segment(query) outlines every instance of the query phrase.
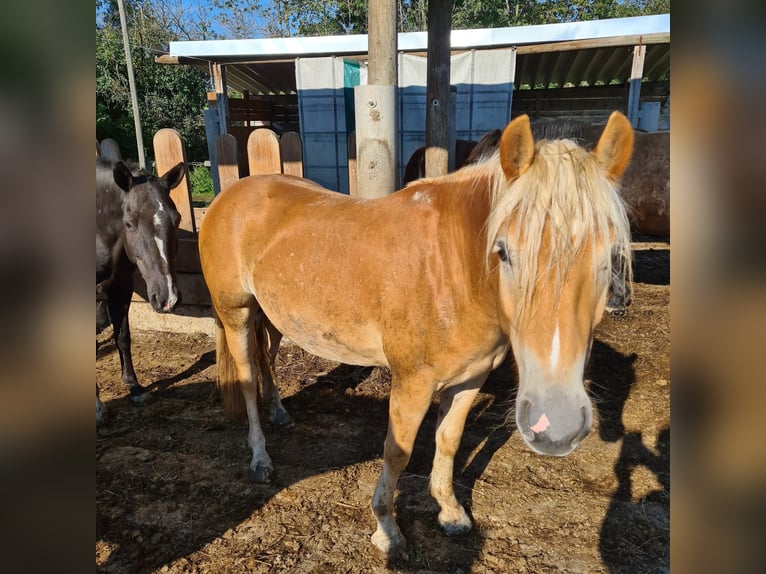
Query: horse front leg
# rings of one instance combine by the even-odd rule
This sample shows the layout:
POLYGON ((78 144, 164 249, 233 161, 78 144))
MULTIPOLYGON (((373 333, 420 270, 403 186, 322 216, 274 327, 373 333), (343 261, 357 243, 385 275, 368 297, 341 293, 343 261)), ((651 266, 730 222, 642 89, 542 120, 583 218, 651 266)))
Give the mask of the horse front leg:
POLYGON ((129 389, 129 398, 135 405, 143 405, 149 402, 153 396, 146 389, 139 384, 135 372, 132 359, 130 331, 128 319, 132 289, 132 284, 130 290, 122 290, 110 294, 108 301, 108 309, 113 328, 113 338, 117 347, 121 364, 122 379, 129 389))
POLYGON ((440 506, 438 521, 444 532, 450 536, 468 532, 472 527, 472 522, 462 505, 455 498, 453 484, 454 458, 458 449, 463 432, 467 415, 479 390, 489 374, 484 373, 479 376, 464 383, 444 389, 440 394, 439 415, 436 430, 436 448, 430 480, 430 492, 440 506))
POLYGON ((406 546, 406 541, 393 515, 393 499, 398 479, 410 460, 416 435, 433 397, 433 384, 424 383, 414 378, 393 377, 389 406, 389 422, 387 435, 384 446, 384 458, 383 469, 372 499, 372 510, 377 523, 377 528, 370 541, 381 551, 391 557, 398 555, 406 546))

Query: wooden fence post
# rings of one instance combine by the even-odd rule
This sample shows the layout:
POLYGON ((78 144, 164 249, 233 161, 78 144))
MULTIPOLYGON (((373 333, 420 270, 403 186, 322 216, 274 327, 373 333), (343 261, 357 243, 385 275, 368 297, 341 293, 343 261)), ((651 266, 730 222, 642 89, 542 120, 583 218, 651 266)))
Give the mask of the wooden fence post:
POLYGON ((101 157, 107 161, 116 162, 122 160, 121 150, 117 141, 111 138, 105 138, 100 144, 98 148, 98 152, 101 157))
POLYGON ((196 234, 196 228, 192 206, 191 193, 189 182, 188 165, 185 148, 180 134, 172 128, 165 128, 160 130, 155 134, 153 142, 157 174, 161 176, 179 162, 183 162, 186 167, 183 179, 177 187, 171 190, 170 194, 181 216, 180 229, 196 234))
POLYGON ((280 148, 282 163, 282 172, 299 177, 303 177, 302 148, 302 143, 299 134, 295 132, 286 132, 281 136, 280 143, 280 148))
POLYGON ((223 134, 216 139, 216 151, 218 175, 220 183, 220 191, 222 191, 237 181, 240 177, 237 155, 237 145, 236 138, 230 134, 223 134))
POLYGON ((247 150, 250 175, 261 174, 277 174, 282 172, 279 140, 275 132, 267 128, 260 128, 253 131, 248 138, 247 145, 247 150))

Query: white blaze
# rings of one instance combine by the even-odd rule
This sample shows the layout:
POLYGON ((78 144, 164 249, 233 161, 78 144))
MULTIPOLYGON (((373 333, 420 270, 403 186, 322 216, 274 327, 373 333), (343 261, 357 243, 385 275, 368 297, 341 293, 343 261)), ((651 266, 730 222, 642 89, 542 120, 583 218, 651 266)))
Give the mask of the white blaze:
POLYGON ((159 251, 159 253, 163 261, 167 264, 168 262, 166 254, 164 248, 164 242, 160 238, 155 236, 154 239, 159 251))
POLYGON ((552 369, 556 368, 558 362, 560 350, 560 339, 559 328, 557 324, 555 332, 553 336, 552 343, 550 358, 550 365, 552 369))

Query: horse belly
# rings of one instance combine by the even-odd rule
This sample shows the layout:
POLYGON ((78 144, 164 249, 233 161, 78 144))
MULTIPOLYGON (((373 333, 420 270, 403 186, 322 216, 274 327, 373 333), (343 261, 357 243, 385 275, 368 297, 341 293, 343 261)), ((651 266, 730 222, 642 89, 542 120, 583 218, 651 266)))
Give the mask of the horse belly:
POLYGON ((278 297, 258 293, 256 297, 260 306, 273 325, 286 337, 305 350, 320 357, 350 365, 373 366, 387 366, 387 361, 382 349, 380 332, 372 322, 352 318, 343 313, 340 307, 334 310, 312 308, 311 301, 302 300, 300 305, 296 305, 297 298, 285 303, 278 297))

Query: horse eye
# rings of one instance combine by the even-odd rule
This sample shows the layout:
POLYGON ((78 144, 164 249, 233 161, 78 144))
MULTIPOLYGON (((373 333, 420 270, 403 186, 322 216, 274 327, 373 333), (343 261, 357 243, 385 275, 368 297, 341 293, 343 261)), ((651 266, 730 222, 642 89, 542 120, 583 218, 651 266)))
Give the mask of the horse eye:
POLYGON ((506 264, 508 261, 508 254, 506 248, 505 242, 501 240, 497 240, 495 244, 495 251, 498 255, 499 259, 506 264))
POLYGON ((135 227, 131 222, 125 221, 125 227, 130 231, 135 231, 135 227))

